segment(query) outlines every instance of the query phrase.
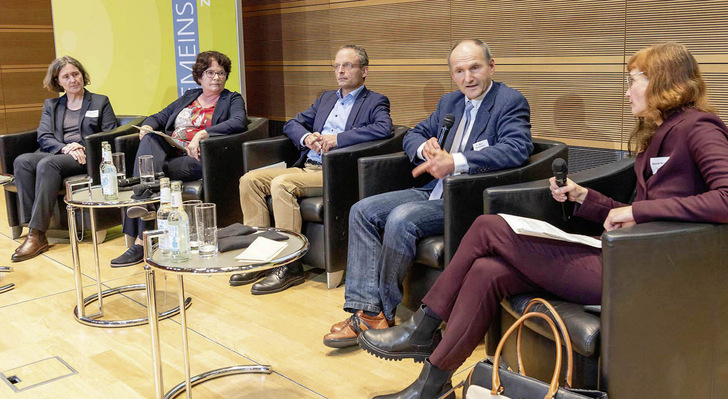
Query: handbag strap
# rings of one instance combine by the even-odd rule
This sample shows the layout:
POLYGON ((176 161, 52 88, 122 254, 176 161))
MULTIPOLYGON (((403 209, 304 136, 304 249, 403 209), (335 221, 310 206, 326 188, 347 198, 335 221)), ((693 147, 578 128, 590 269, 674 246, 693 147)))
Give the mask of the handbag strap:
MULTIPOLYGON (((573 355, 572 344, 570 336, 562 319, 553 306, 547 301, 541 298, 533 298, 524 309, 524 314, 528 312, 531 307, 539 303, 545 306, 552 315, 562 334, 565 342, 567 358, 567 367, 565 379, 566 381, 566 387, 571 388, 573 379, 573 355)), ((521 324, 518 329, 516 349, 517 353, 518 372, 525 377, 526 373, 522 360, 521 341, 523 324, 521 324)))
POLYGON ((501 386, 499 372, 499 361, 504 344, 511 333, 528 319, 534 317, 542 318, 550 327, 554 335, 556 342, 556 363, 554 372, 546 395, 543 399, 553 399, 558 390, 558 380, 560 375, 562 360, 561 341, 561 337, 552 319, 542 313, 531 312, 523 315, 505 332, 498 344, 493 361, 492 384, 491 395, 500 395, 505 389, 501 386))

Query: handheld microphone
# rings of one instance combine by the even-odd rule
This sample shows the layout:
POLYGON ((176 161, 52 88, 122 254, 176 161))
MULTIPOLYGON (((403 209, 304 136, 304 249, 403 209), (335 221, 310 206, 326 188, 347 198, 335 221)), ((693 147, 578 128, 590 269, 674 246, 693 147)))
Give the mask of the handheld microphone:
POLYGON ((456 117, 452 114, 447 114, 444 118, 442 124, 438 133, 438 143, 441 149, 443 147, 444 143, 449 132, 453 125, 456 117))
MULTIPOLYGON (((552 163, 552 171, 554 175, 557 186, 562 187, 566 185, 567 180, 568 168, 567 164, 565 160, 561 158, 556 158, 552 163)), ((565 208, 565 204, 561 202, 562 208, 562 217, 565 222, 569 220, 565 208)))

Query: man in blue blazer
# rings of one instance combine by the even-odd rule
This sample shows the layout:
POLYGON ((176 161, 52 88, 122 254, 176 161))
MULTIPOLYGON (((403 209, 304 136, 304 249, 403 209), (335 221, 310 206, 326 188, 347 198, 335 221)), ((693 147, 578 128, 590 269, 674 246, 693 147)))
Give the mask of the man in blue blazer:
POLYGON ((492 81, 495 63, 486 44, 477 40, 463 40, 454 47, 447 59, 452 78, 460 90, 445 95, 440 99, 436 111, 406 134, 403 143, 404 150, 415 165, 413 176, 427 172, 436 178, 422 188, 402 190, 372 196, 356 203, 350 211, 348 259, 344 310, 353 314, 346 320, 334 325, 324 339, 324 345, 336 348, 356 345, 358 333, 367 329, 381 329, 393 325, 396 307, 402 300, 401 284, 415 256, 417 240, 425 237, 444 234, 444 215, 442 195, 442 179, 450 175, 464 173, 473 174, 520 166, 528 159, 533 148, 530 132, 530 112, 528 102, 522 94, 502 83, 492 81), (454 121, 442 147, 438 143, 438 134, 447 114, 452 114, 454 121))
MULTIPOLYGON (((340 48, 335 58, 333 66, 339 89, 324 92, 309 109, 298 114, 284 125, 283 131, 300 151, 300 157, 292 168, 274 168, 251 171, 240 178, 240 201, 245 224, 252 226, 270 226, 270 220, 266 199, 270 195, 272 199, 276 227, 301 232, 302 219, 297 197, 306 196, 321 196, 323 191, 322 154, 333 149, 390 137, 392 133, 392 124, 389 112, 389 101, 387 97, 369 90, 363 85, 368 72, 368 55, 362 46, 347 45, 340 48)), ((265 294, 279 292, 304 281, 303 267, 299 261, 274 270, 263 280, 253 285, 250 291, 254 294, 265 294)), ((231 275, 230 284, 235 286, 253 282, 264 275, 260 272, 231 275)))

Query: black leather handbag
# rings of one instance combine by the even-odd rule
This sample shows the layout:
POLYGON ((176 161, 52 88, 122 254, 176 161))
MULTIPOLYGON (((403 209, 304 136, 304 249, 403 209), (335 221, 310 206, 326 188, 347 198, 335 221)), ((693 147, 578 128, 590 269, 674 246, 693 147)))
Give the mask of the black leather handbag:
POLYGON ((563 322, 552 306, 546 301, 536 297, 528 304, 523 314, 503 335, 498 345, 492 362, 488 359, 478 363, 471 372, 466 382, 463 395, 464 399, 507 399, 511 398, 528 399, 563 399, 608 398, 607 394, 599 391, 572 389, 571 385, 573 362, 573 356, 570 338, 563 322), (539 380, 526 376, 523 367, 520 348, 521 328, 526 320, 534 317, 541 318, 549 325, 555 338, 556 350, 556 362, 554 374, 549 384, 539 380), (507 339, 518 327, 517 354, 519 373, 498 367, 502 350, 507 339), (565 341, 567 359, 566 386, 559 388, 559 376, 561 371, 562 361, 561 340, 562 334, 565 341), (551 318, 541 313, 528 312, 529 308, 536 303, 544 304, 550 311, 559 326, 558 330, 551 318))

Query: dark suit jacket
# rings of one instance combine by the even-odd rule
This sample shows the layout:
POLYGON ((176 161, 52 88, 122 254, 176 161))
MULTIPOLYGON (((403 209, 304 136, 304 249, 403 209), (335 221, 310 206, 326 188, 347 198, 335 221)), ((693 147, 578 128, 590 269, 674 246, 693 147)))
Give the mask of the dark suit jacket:
MULTIPOLYGON (((41 151, 57 155, 67 143, 63 143, 63 120, 66 109, 67 94, 57 98, 45 99, 41 118, 37 133, 37 138, 41 151)), ((117 127, 117 121, 112 107, 107 96, 92 93, 85 90, 79 120, 80 133, 82 138, 98 132, 111 130, 117 127), (88 116, 87 112, 96 113, 96 117, 88 116)))
MULTIPOLYGON (((390 105, 387 97, 378 93, 370 91, 365 86, 357 97, 347 120, 344 131, 337 135, 337 144, 340 149, 354 144, 391 137, 392 133, 392 123, 389 111, 390 105)), ((284 125, 283 132, 301 151, 301 156, 294 166, 299 167, 304 164, 309 148, 300 144, 302 138, 306 133, 321 132, 328 117, 335 105, 338 98, 336 89, 323 93, 306 111, 299 113, 284 125)))
MULTIPOLYGON (((247 129, 247 118, 244 101, 242 97, 239 93, 224 89, 219 98, 215 108, 211 122, 212 126, 206 130, 211 137, 243 132, 247 129)), ((143 123, 150 126, 156 130, 163 129, 166 133, 171 135, 174 131, 174 125, 177 115, 184 109, 194 102, 202 93, 202 89, 191 89, 164 109, 157 113, 146 118, 143 123)))
MULTIPOLYGON (((493 81, 493 85, 480 106, 469 137, 462 153, 468 161, 469 174, 476 174, 488 171, 521 166, 529 157, 533 149, 530 130, 530 109, 527 101, 521 93, 501 83, 493 81), (489 146, 477 151, 473 150, 473 144, 487 139, 489 146)), ((444 148, 450 148, 457 128, 463 116, 465 107, 465 96, 461 91, 455 91, 442 96, 435 111, 406 134, 403 140, 403 147, 412 162, 417 165, 423 161, 417 157, 417 148, 430 138, 437 136, 444 117, 449 113, 455 115, 455 122, 444 144, 444 148)), ((435 184, 431 182, 426 188, 435 184)))
MULTIPOLYGON (((690 108, 672 115, 659 126, 648 148, 636 156, 635 169, 637 177, 636 195, 632 207, 633 215, 637 224, 652 221, 675 221, 728 223, 728 127, 715 115, 690 108), (670 157, 654 175, 651 168, 650 160, 657 157, 670 157)), ((627 206, 590 189, 584 202, 576 208, 576 215, 602 223, 612 208, 627 206)))

